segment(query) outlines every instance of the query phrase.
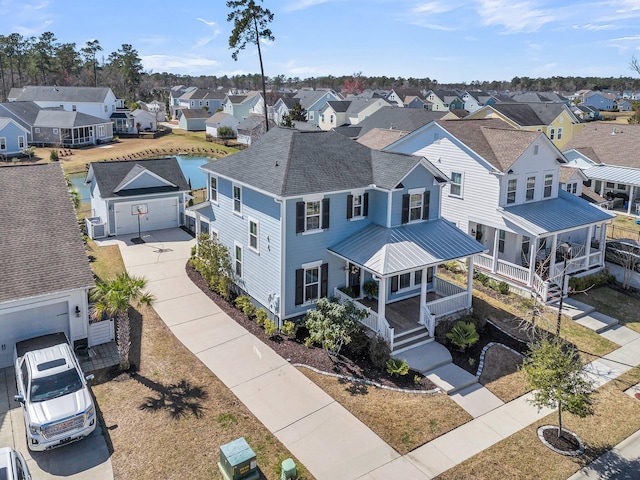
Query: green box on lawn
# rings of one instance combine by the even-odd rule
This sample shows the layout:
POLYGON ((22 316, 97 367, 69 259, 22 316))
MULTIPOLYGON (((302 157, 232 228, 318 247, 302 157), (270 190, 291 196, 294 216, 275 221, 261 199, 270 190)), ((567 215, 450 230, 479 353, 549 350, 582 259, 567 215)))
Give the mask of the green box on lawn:
POLYGON ((257 468, 256 455, 243 437, 242 437, 220 447, 220 460, 218 464, 219 468, 226 480, 251 480, 259 478, 259 474, 257 468))

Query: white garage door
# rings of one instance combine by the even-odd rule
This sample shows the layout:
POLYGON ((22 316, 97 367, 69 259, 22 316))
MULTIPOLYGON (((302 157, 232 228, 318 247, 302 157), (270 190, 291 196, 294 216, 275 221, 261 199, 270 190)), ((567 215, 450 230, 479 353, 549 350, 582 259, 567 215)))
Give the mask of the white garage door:
POLYGON ((172 198, 149 201, 144 201, 119 203, 115 205, 115 213, 116 235, 132 234, 138 232, 138 216, 132 214, 132 209, 141 204, 146 205, 147 213, 140 216, 140 231, 142 232, 179 227, 178 201, 177 197, 172 198))
POLYGON ((0 315, 0 368, 11 366, 13 362, 13 351, 16 342, 32 337, 52 333, 63 332, 69 337, 69 318, 67 301, 53 304, 0 315))

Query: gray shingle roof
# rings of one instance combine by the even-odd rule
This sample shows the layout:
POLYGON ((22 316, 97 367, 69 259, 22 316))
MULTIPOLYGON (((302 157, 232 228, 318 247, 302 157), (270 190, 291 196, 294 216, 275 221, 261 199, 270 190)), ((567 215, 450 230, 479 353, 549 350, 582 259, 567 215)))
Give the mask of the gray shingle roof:
POLYGON ((533 104, 516 102, 508 103, 501 102, 491 105, 494 109, 521 126, 533 126, 548 125, 559 116, 564 109, 564 104, 542 103, 533 104))
POLYGON ((301 131, 279 127, 272 129, 253 144, 250 148, 204 165, 204 170, 220 175, 280 197, 287 197, 316 193, 338 191, 366 187, 373 184, 386 189, 394 188, 410 170, 416 166, 422 159, 416 156, 385 152, 378 152, 370 149, 332 131, 301 131))
POLYGON ((104 87, 70 87, 48 86, 25 86, 17 96, 17 100, 22 101, 54 101, 67 102, 90 103, 103 103, 111 89, 104 87))
POLYGON ((182 116, 183 114, 186 118, 193 119, 207 119, 212 115, 207 110, 198 108, 199 109, 185 109, 181 110, 182 116))
POLYGON ((329 248, 328 250, 379 275, 392 275, 411 270, 470 256, 485 251, 484 246, 449 222, 443 219, 392 228, 388 228, 375 224, 370 224, 357 233, 329 248))
POLYGON ((0 168, 0 190, 4 199, 0 203, 0 266, 0 303, 12 300, 95 286, 73 207, 60 164, 36 164, 20 166, 9 166, 0 168))
POLYGON ((189 191, 189 186, 176 159, 172 158, 152 159, 129 161, 115 161, 91 162, 89 175, 94 175, 103 198, 122 197, 147 193, 155 193, 189 191), (128 190, 115 191, 121 184, 125 178, 129 177, 132 171, 139 172, 142 167, 177 186, 156 187, 147 189, 143 192, 128 190))
POLYGON ((41 109, 35 102, 7 102, 5 103, 0 103, 0 113, 5 112, 9 115, 20 120, 22 124, 32 126, 36 119, 41 109))
POLYGON ((615 124, 600 122, 589 122, 563 147, 565 151, 575 149, 587 155, 590 159, 612 165, 636 168, 640 168, 640 151, 638 147, 640 143, 640 125, 625 124, 615 124), (587 152, 595 151, 595 158, 587 152), (590 151, 584 149, 590 147, 590 151))
POLYGON ((406 132, 411 132, 434 120, 442 118, 447 112, 445 111, 429 111, 425 109, 397 107, 395 106, 385 106, 370 115, 358 124, 361 129, 360 136, 364 135, 372 129, 387 129, 398 130, 406 132))
POLYGON ((79 112, 72 112, 60 110, 46 109, 41 109, 33 125, 35 127, 46 127, 69 128, 96 125, 109 123, 109 121, 104 119, 79 112))

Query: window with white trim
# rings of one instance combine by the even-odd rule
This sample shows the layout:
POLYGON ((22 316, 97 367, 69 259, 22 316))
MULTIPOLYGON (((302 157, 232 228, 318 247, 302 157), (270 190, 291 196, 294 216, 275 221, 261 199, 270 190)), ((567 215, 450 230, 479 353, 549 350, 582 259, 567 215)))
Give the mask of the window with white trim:
POLYGON ((255 252, 259 252, 259 224, 258 220, 253 219, 249 217, 249 248, 255 252))
POLYGON ((563 131, 562 127, 558 127, 557 132, 557 140, 561 140, 562 138, 562 129, 563 131))
POLYGON ((234 184, 233 189, 233 209, 234 213, 241 214, 242 214, 242 194, 241 187, 234 184))
POLYGON ((516 199, 517 187, 517 178, 513 178, 508 180, 507 191, 507 204, 510 204, 515 203, 516 199))
MULTIPOLYGON (((391 292, 393 293, 400 292, 420 286, 422 282, 422 269, 411 271, 391 277, 391 292)), ((429 267, 427 270, 427 283, 431 283, 433 280, 433 268, 429 267)))
POLYGON ((304 271, 304 301, 305 303, 314 301, 319 299, 320 289, 320 266, 313 266, 315 267, 306 268, 304 271))
POLYGON ((506 236, 506 232, 503 230, 499 230, 498 249, 499 253, 504 253, 506 236))
POLYGON ((324 115, 325 114, 321 114, 321 123, 324 123, 325 120, 324 115))
POLYGON ((218 202, 218 178, 214 176, 210 176, 210 196, 209 200, 215 204, 219 203, 218 202))
POLYGON ((52 132, 54 133, 52 134, 58 134, 58 128, 53 128, 52 132))
POLYGON ((243 268, 243 250, 242 246, 236 243, 234 250, 234 272, 236 277, 242 278, 243 268))
POLYGON ((555 136, 555 128, 551 128, 550 131, 549 138, 552 140, 554 140, 555 136))
POLYGON ((550 197, 552 193, 553 179, 553 174, 546 174, 545 176, 544 191, 544 197, 546 198, 550 197))
POLYGON ((75 112, 77 111, 77 107, 76 105, 72 105, 72 111, 75 112))
POLYGON ((410 194, 409 217, 409 222, 423 219, 422 218, 423 193, 414 193, 410 194))
POLYGON ((535 194, 535 189, 536 177, 534 176, 529 176, 531 177, 527 177, 526 192, 525 197, 525 201, 530 201, 534 200, 535 194))
POLYGON ((321 225, 321 201, 312 201, 306 202, 305 207, 305 231, 314 230, 320 229, 321 225))
POLYGON ((25 148, 26 144, 25 141, 25 137, 23 136, 18 136, 18 145, 20 149, 21 149, 25 148))
POLYGON ((523 259, 527 261, 529 260, 531 238, 523 235, 522 238, 521 248, 523 259))
POLYGON ((359 217, 363 216, 363 195, 353 195, 353 210, 352 217, 359 217))
POLYGON ((105 135, 105 130, 104 125, 99 125, 98 128, 98 133, 99 137, 104 137, 105 135))
POLYGON ((0 150, 6 150, 7 146, 6 142, 6 138, 4 137, 0 137, 0 150))
POLYGON ((330 124, 333 124, 334 122, 334 116, 332 115, 330 115, 330 124))
POLYGON ((463 174, 458 172, 451 172, 451 178, 450 195, 458 197, 462 197, 462 192, 463 174))
POLYGON ((34 133, 40 133, 40 129, 39 127, 35 127, 34 129, 34 133))

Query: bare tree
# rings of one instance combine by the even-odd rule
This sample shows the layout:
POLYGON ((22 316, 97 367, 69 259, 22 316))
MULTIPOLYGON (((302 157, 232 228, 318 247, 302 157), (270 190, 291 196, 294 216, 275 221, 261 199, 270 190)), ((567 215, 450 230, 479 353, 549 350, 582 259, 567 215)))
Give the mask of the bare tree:
POLYGON ((609 243, 606 252, 607 260, 619 265, 623 268, 623 278, 622 285, 625 290, 630 288, 634 273, 635 272, 640 272, 640 247, 628 242, 622 241, 614 241, 609 243))

